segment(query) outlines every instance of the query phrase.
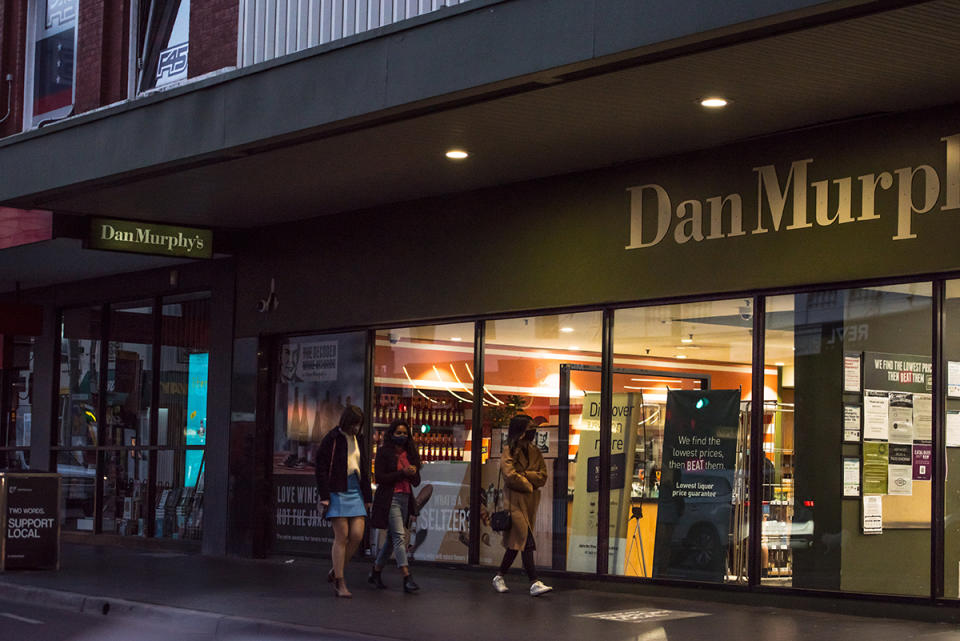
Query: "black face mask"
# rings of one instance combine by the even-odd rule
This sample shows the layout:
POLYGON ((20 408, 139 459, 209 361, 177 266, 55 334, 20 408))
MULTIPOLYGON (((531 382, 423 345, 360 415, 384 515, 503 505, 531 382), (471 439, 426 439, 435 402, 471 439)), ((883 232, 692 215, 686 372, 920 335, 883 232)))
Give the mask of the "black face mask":
POLYGON ((392 438, 393 442, 398 446, 402 446, 406 444, 408 437, 404 435, 393 434, 392 438))

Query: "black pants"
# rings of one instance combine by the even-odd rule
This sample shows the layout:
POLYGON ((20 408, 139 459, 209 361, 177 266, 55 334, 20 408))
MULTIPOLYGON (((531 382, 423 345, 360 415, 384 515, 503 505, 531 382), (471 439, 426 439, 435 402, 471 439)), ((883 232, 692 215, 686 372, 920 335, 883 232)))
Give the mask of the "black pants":
MULTIPOLYGON (((521 555, 523 566, 530 581, 535 582, 538 580, 534 561, 535 544, 532 532, 528 529, 525 545, 521 555)), ((500 567, 500 575, 506 574, 509 569, 515 561, 518 551, 513 549, 506 549, 500 567)))

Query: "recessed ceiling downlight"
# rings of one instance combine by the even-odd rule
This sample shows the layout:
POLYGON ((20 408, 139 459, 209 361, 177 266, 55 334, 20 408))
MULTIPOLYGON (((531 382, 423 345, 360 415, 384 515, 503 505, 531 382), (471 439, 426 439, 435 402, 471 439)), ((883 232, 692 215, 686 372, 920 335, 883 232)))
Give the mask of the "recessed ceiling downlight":
POLYGON ((730 102, 727 99, 717 96, 704 97, 700 102, 701 106, 711 109, 719 109, 727 106, 730 102))
POLYGON ((445 155, 448 159, 455 160, 461 160, 466 159, 469 155, 467 151, 460 149, 451 149, 446 152, 445 155))

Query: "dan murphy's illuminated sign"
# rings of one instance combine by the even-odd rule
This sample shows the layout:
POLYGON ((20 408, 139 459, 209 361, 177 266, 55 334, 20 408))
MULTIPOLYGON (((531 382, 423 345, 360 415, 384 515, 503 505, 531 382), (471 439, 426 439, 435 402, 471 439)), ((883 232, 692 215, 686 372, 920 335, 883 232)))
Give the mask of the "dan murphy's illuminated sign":
POLYGON ((131 252, 176 257, 199 258, 212 258, 212 231, 207 229, 166 225, 146 222, 93 218, 87 244, 88 248, 105 250, 131 252))

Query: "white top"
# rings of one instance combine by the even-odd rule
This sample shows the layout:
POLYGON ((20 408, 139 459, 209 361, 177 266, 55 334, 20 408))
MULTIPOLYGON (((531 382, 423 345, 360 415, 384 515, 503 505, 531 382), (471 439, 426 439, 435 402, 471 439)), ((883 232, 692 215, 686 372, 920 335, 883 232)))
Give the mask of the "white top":
POLYGON ((360 453, 355 435, 343 433, 345 434, 347 445, 347 474, 348 478, 352 474, 356 474, 360 477, 360 463, 361 465, 360 453))

